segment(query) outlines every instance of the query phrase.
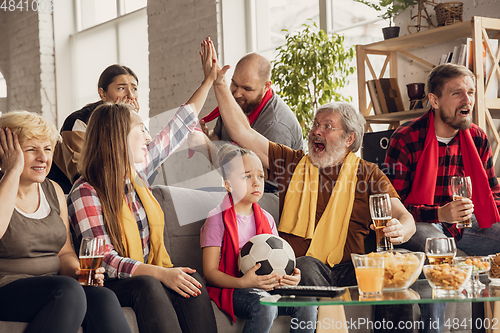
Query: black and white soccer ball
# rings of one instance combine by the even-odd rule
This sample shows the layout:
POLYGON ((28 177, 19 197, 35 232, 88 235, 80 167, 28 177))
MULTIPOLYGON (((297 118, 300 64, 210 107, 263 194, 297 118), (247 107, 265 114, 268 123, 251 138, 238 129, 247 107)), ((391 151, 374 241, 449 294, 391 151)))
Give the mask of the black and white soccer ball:
POLYGON ((238 257, 238 263, 241 274, 245 274, 250 269, 258 263, 262 265, 256 272, 257 275, 267 275, 272 273, 276 273, 281 277, 286 274, 288 275, 292 275, 295 267, 295 255, 291 245, 282 238, 269 234, 258 234, 260 235, 253 236, 242 248, 238 257))

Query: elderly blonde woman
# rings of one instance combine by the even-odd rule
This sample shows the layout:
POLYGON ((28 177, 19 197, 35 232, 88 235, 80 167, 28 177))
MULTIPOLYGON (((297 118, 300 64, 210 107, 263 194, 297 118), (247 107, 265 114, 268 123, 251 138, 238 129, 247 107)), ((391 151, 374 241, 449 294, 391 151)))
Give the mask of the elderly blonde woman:
MULTIPOLYGON (((51 167, 54 146, 60 137, 55 126, 36 114, 25 111, 9 112, 0 117, 0 162, 2 173, 0 184, 0 320, 29 322, 26 332, 57 332, 66 333, 77 332, 82 325, 85 332, 131 332, 118 301, 112 291, 103 287, 82 287, 75 278, 79 272, 79 260, 71 244, 67 208, 64 195, 59 185, 45 178, 51 167)), ((100 268, 96 277, 102 286, 104 268, 100 268)))

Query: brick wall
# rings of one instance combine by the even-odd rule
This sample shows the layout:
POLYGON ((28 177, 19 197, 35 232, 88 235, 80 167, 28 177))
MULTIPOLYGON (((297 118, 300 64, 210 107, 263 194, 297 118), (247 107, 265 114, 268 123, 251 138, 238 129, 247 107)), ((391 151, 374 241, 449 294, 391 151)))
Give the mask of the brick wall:
MULTIPOLYGON (((181 104, 186 102, 203 80, 203 75, 199 54, 201 41, 207 36, 211 37, 217 48, 217 0, 148 0, 149 63, 150 93, 149 97, 150 117, 156 116, 181 104)), ((167 180, 162 177, 163 172, 158 176, 155 183, 197 188, 207 186, 221 186, 220 178, 216 172, 211 170, 206 158, 197 153, 191 160, 187 159, 186 145, 183 145, 177 152, 170 157, 164 165, 164 169, 167 180)), ((150 121, 150 130, 154 135, 165 123, 171 115, 150 121)), ((204 108, 200 114, 205 115, 216 106, 216 100, 211 90, 204 108)))
MULTIPOLYGON (((175 107, 187 101, 192 94, 199 86, 203 78, 199 54, 200 44, 203 38, 210 36, 217 44, 217 5, 216 0, 149 0, 147 9, 148 15, 149 50, 150 96, 150 116, 175 107)), ((208 113, 208 109, 215 106, 215 98, 211 93, 203 113, 208 113)))
POLYGON ((6 79, 8 90, 6 110, 23 109, 35 112, 41 113, 49 120, 55 122, 56 118, 55 97, 55 81, 54 50, 52 24, 52 14, 48 12, 18 11, 0 11, 0 25, 2 33, 0 39, 0 68, 6 79))

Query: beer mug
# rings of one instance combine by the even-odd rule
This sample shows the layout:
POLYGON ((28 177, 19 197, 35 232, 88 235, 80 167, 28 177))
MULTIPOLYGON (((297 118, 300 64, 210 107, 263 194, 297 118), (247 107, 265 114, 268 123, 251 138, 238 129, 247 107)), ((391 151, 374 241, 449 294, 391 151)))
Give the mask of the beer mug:
POLYGON ((95 270, 101 266, 103 259, 105 251, 105 239, 99 238, 92 238, 83 238, 80 247, 79 257, 80 263, 80 274, 78 280, 81 285, 90 286, 97 286, 98 284, 94 277, 95 275, 95 270))

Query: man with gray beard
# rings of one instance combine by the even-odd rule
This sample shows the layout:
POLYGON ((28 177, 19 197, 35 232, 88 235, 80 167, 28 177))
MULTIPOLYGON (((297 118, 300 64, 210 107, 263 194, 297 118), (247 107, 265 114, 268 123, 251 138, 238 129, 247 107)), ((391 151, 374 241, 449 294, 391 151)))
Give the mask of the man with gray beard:
MULTIPOLYGON (((391 196, 392 210, 392 218, 383 231, 392 243, 398 244, 407 241, 415 231, 414 220, 403 206, 390 182, 384 174, 375 164, 362 160, 354 154, 361 147, 365 123, 364 119, 350 104, 335 102, 324 105, 317 110, 312 127, 309 133, 309 154, 301 150, 296 150, 270 141, 252 128, 243 112, 230 93, 224 76, 229 66, 217 70, 217 77, 213 86, 223 120, 230 136, 243 147, 253 150, 261 160, 263 167, 269 169, 269 179, 277 183, 279 189, 280 235, 290 243, 297 257, 297 266, 302 272, 301 285, 340 286, 356 285, 356 281, 350 253, 365 254, 364 241, 370 231, 371 221, 368 202, 370 194, 387 193, 391 196)), ((210 41, 210 48, 203 51, 216 54, 210 41)), ((212 66, 218 66, 215 60, 212 66)), ((206 72, 212 68, 204 68, 206 72)))

